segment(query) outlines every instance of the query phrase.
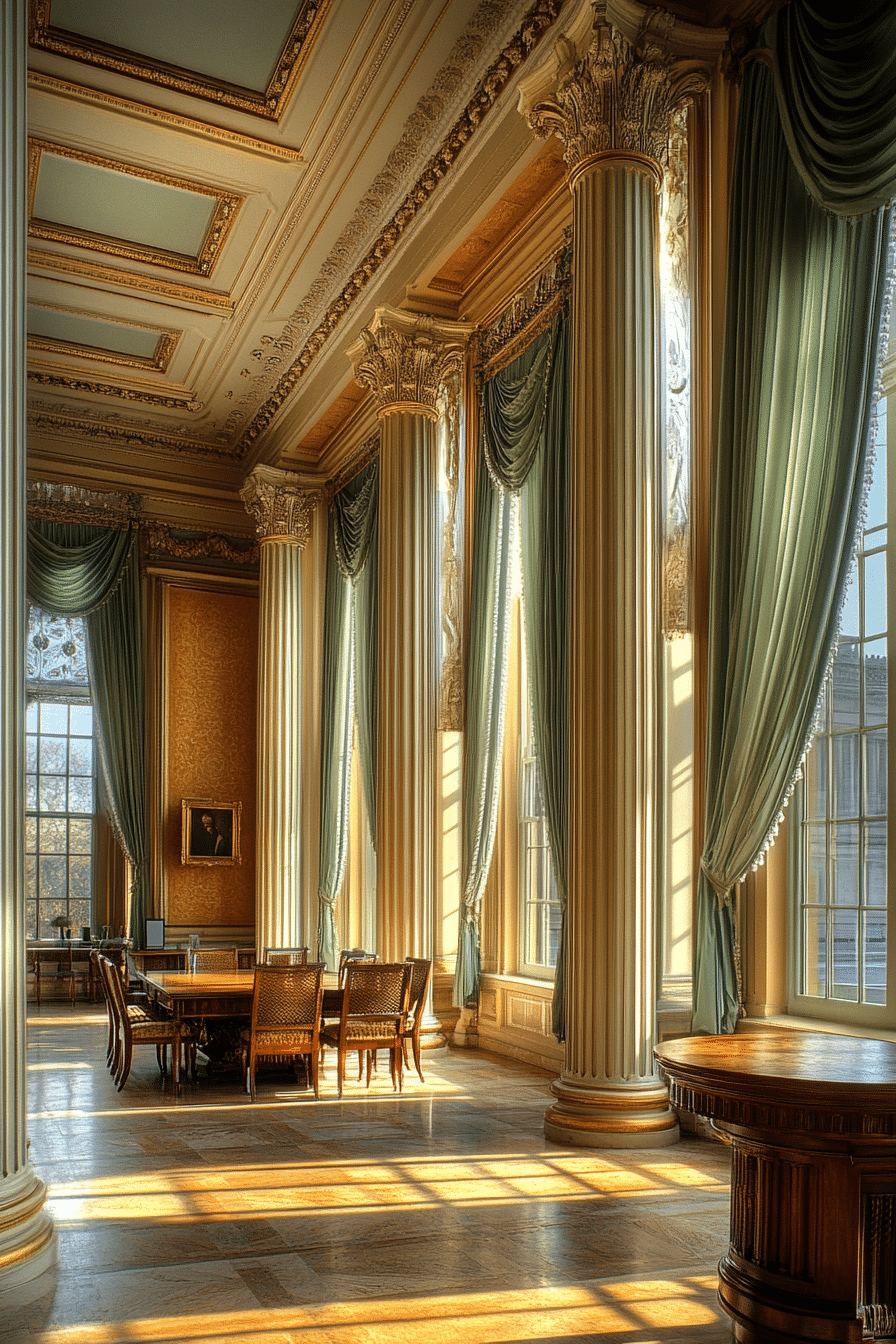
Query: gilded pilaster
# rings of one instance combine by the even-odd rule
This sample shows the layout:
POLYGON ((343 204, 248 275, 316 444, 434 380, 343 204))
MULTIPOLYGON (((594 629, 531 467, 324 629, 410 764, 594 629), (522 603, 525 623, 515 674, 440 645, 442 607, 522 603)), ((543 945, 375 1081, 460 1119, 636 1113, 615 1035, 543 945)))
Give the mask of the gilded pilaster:
POLYGON ((46 1187, 36 1176, 28 1159, 26 1127, 26 1010, 23 755, 24 696, 22 670, 25 646, 25 218, 26 34, 24 6, 12 4, 0 8, 0 62, 4 133, 0 147, 0 480, 0 754, 0 1064, 0 1291, 35 1278, 57 1262, 56 1231, 45 1209, 46 1187))
MULTIPOLYGON (((445 381, 463 370, 465 347, 471 328, 465 323, 437 321, 425 315, 378 308, 374 320, 349 351, 357 381, 374 391, 382 424, 380 459, 377 811, 377 911, 378 951, 384 960, 402 960, 407 954, 434 959, 436 943, 437 814, 438 638, 440 617, 437 452, 438 398, 445 381)), ((438 1024, 429 1017, 429 1045, 441 1043, 438 1024)))
POLYGON ((303 804, 303 653, 302 552, 310 536, 314 511, 321 498, 321 491, 294 474, 258 465, 245 482, 240 495, 254 520, 259 541, 259 650, 257 811, 256 942, 259 953, 267 946, 301 945, 312 925, 312 913, 302 905, 304 845, 307 834, 303 804))
POLYGON ((661 731, 661 360, 658 270, 658 192, 667 166, 674 108, 703 82, 693 62, 677 62, 668 43, 668 17, 643 9, 635 37, 608 21, 605 6, 598 5, 585 40, 559 39, 551 87, 529 88, 521 100, 533 131, 557 135, 563 144, 574 205, 572 446, 570 542, 570 754, 566 1062, 546 1118, 546 1135, 561 1142, 610 1147, 660 1146, 677 1141, 678 1125, 654 1066, 656 928, 662 818, 657 772, 661 731))

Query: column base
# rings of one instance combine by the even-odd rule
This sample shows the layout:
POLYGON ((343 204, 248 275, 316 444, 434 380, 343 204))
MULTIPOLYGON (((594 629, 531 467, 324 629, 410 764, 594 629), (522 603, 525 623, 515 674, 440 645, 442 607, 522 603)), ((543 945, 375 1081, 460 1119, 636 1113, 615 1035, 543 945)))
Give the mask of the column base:
POLYGON ((609 1148, 652 1148, 670 1146, 680 1138, 677 1118, 669 1103, 668 1089, 654 1080, 641 1084, 621 1084, 612 1087, 592 1086, 559 1077, 550 1087, 557 1101, 546 1113, 544 1131, 548 1139, 566 1145, 609 1148))
POLYGON ((29 1167, 0 1183, 0 1294, 37 1277, 57 1264, 58 1250, 54 1224, 43 1208, 47 1194, 46 1187, 29 1167))
POLYGON ((422 1052, 446 1047, 448 1042, 444 1027, 440 1020, 432 1015, 425 1015, 421 1023, 420 1036, 420 1046, 422 1052))

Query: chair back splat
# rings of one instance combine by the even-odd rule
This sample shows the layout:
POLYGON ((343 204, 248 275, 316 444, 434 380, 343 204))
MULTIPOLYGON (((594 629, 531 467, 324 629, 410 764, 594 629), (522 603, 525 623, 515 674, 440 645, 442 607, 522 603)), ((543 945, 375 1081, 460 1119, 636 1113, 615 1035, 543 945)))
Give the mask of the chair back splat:
POLYGON ((319 1076, 320 1028, 323 988, 323 968, 319 966, 259 964, 255 969, 251 1026, 241 1032, 243 1078, 254 1101, 256 1070, 259 1060, 303 1057, 308 1060, 315 1097, 319 1097, 319 1076))
POLYGON ((190 970, 194 972, 213 971, 238 971, 238 950, 235 946, 231 948, 207 949, 193 949, 190 954, 190 970))
POLYGON ((337 1049, 338 1093, 341 1098, 347 1051, 368 1051, 367 1086, 370 1084, 373 1054, 377 1049, 389 1050, 393 1089, 401 1090, 403 1057, 401 1035, 405 1026, 412 969, 410 963, 351 962, 346 964, 343 971, 344 994, 341 1014, 338 1023, 327 1024, 321 1032, 321 1043, 337 1049))

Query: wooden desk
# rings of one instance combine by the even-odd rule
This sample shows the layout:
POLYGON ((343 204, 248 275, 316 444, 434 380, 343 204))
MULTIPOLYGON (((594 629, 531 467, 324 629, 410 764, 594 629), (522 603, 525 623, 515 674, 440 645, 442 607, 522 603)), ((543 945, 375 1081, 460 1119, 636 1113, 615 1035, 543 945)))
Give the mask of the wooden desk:
MULTIPOLYGON (((251 1017, 255 970, 242 970, 234 972, 215 972, 153 971, 146 970, 139 973, 149 998, 172 1017, 176 1024, 193 1020, 251 1017)), ((341 1010, 342 996, 335 973, 325 973, 323 1011, 326 1016, 337 1016, 341 1010)), ((180 1052, 178 1039, 173 1050, 172 1081, 176 1093, 180 1087, 180 1052)))
POLYGON ((741 1344, 784 1344, 791 1341, 844 1341, 848 1344, 896 1335, 896 1044, 878 1040, 793 1031, 696 1037, 662 1043, 654 1052, 675 1104, 712 1119, 715 1128, 730 1137, 732 1152, 730 1245, 719 1266, 719 1301, 733 1321, 733 1336, 741 1344))
POLYGON ((84 978, 86 997, 93 999, 90 971, 90 960, 91 944, 68 939, 63 945, 57 942, 26 946, 26 959, 34 974, 35 1002, 41 1004, 43 982, 55 983, 59 981, 68 982, 71 1006, 74 1007, 76 1000, 76 981, 78 977, 84 978), (42 971, 47 966, 47 972, 42 971))

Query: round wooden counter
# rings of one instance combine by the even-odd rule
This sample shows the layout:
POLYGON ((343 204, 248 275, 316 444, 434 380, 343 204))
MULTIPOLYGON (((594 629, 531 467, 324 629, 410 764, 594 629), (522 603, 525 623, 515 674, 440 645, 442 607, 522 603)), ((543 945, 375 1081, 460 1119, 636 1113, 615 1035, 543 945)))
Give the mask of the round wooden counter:
POLYGON ((789 1344, 793 1341, 847 1341, 896 1339, 896 1043, 813 1032, 764 1031, 722 1036, 698 1036, 662 1043, 655 1051, 660 1071, 668 1084, 673 1105, 707 1117, 732 1143, 730 1245, 719 1266, 719 1300, 732 1319, 734 1338, 742 1344, 789 1344))

